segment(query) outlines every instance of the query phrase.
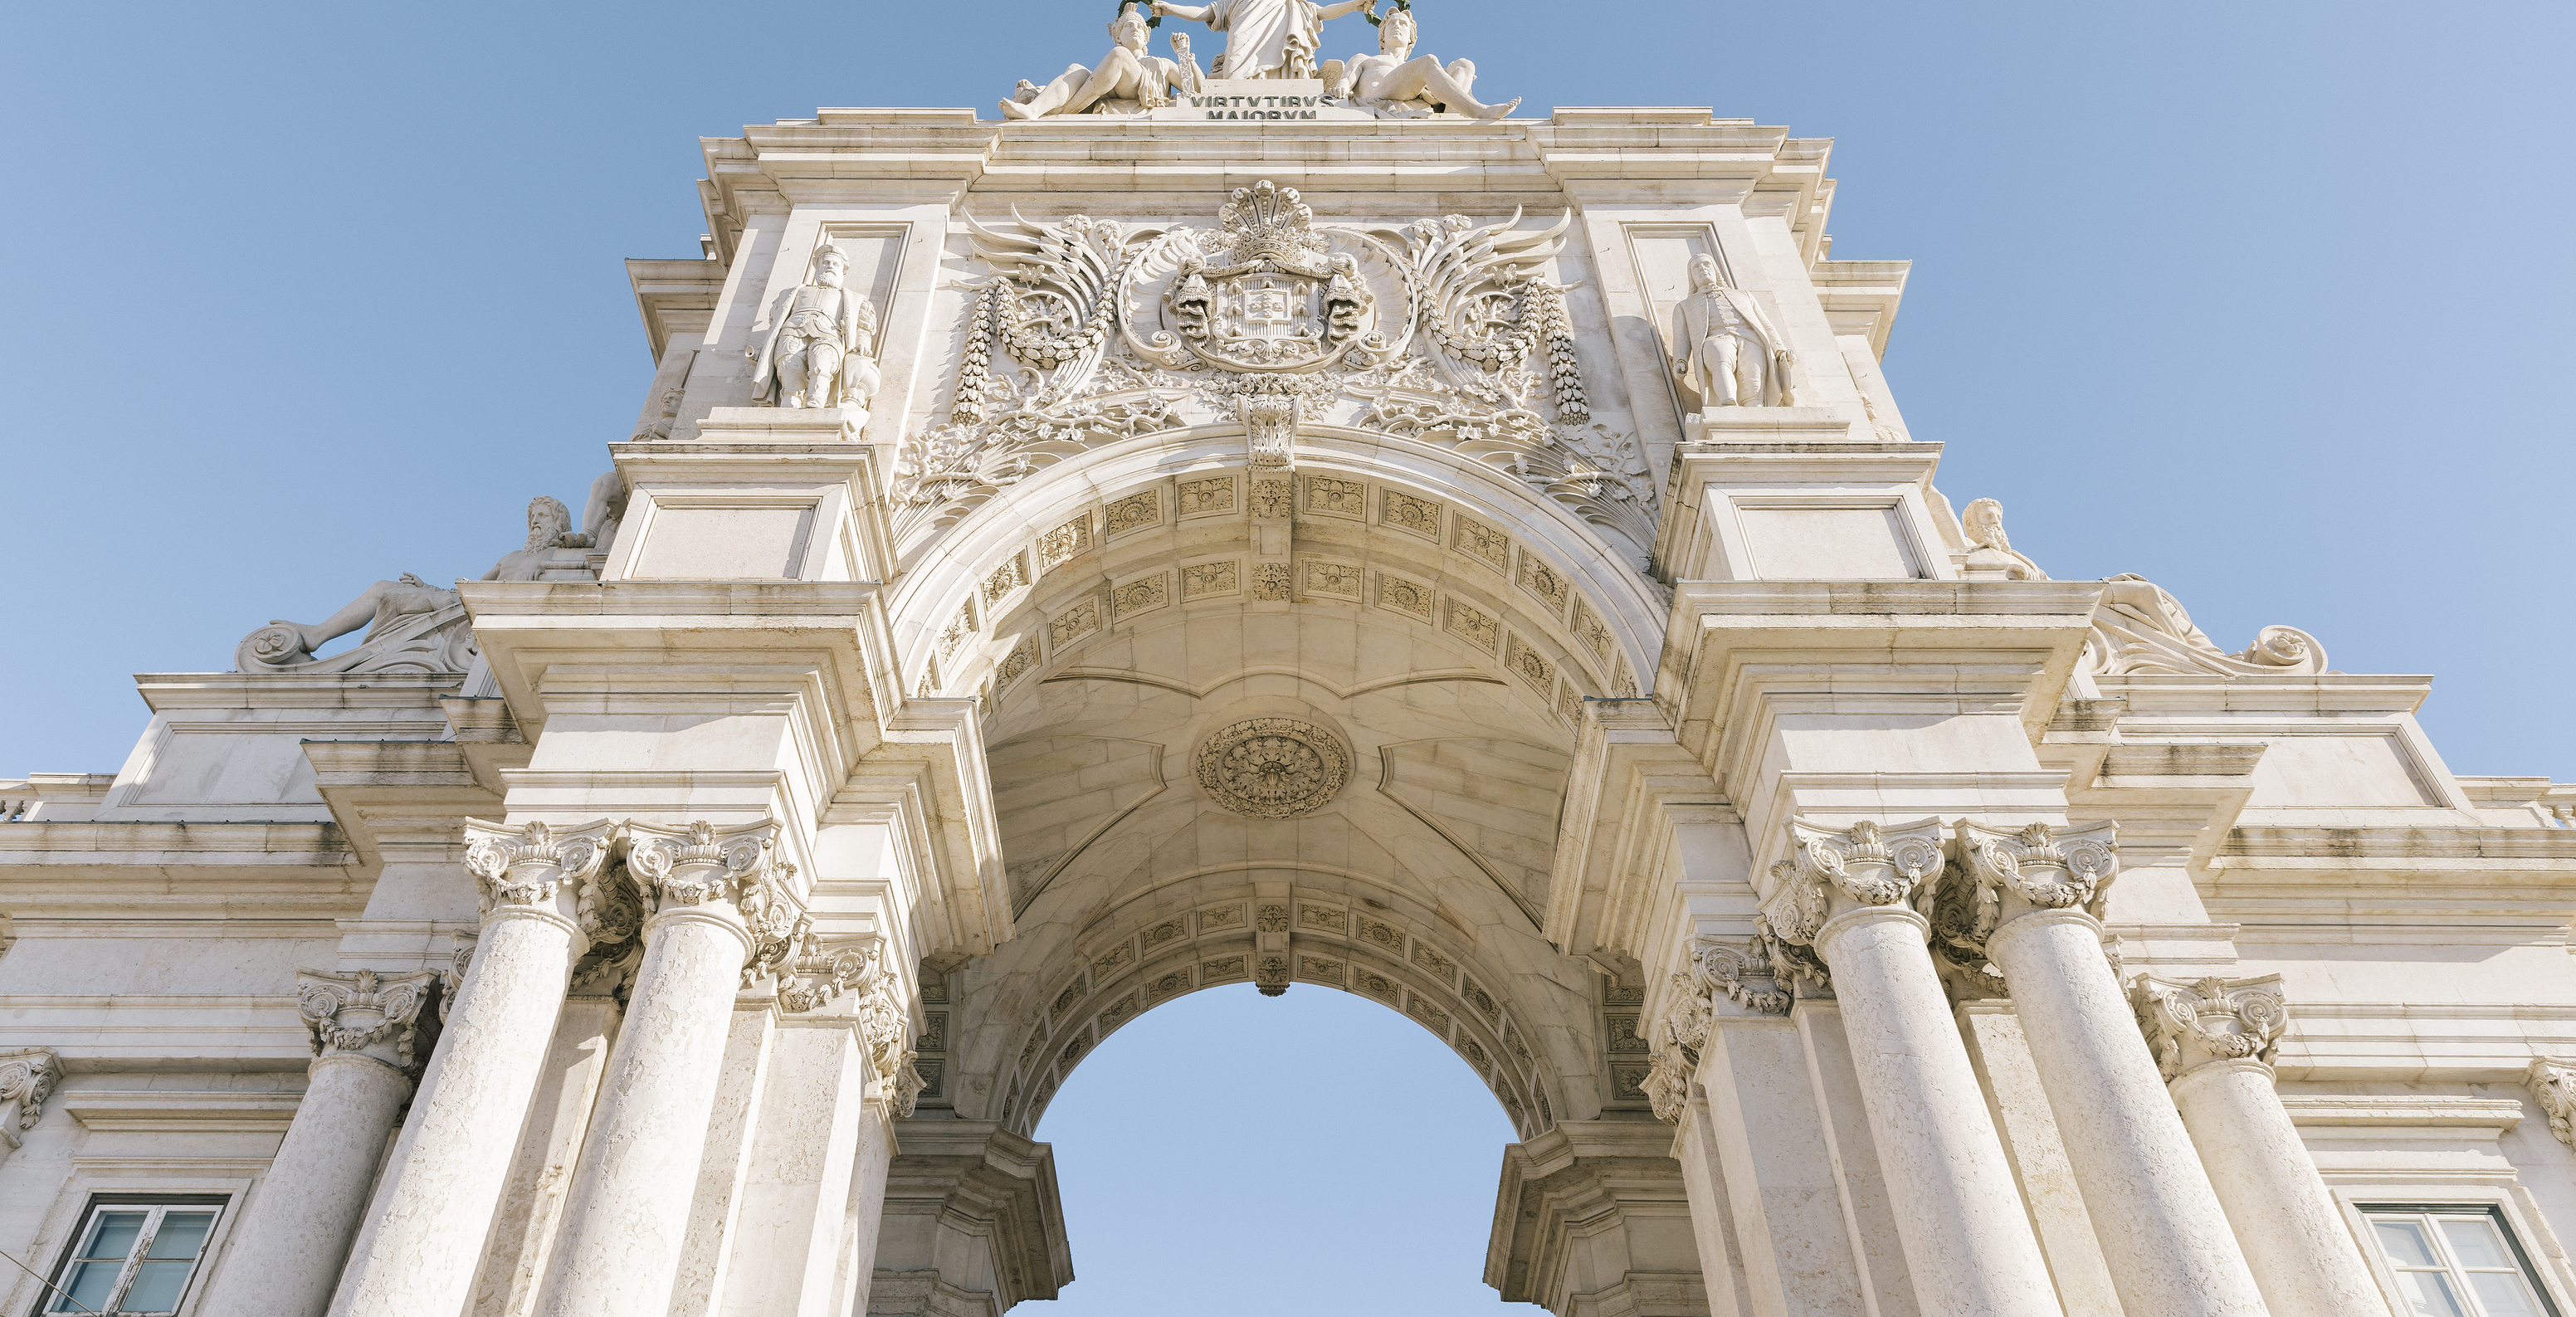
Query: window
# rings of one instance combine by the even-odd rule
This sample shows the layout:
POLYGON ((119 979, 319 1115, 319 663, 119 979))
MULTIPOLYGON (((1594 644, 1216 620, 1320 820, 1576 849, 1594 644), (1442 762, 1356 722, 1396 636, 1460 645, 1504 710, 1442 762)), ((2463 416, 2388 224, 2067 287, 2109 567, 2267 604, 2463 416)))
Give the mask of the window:
POLYGON ((95 1201, 38 1309, 42 1314, 174 1314, 188 1290, 225 1201, 219 1198, 190 1201, 95 1201))
POLYGON ((2557 1317, 2558 1310, 2537 1284, 2526 1255, 2507 1227, 2500 1210, 2490 1205, 2362 1205, 2381 1255, 2394 1275, 2407 1317, 2557 1317))

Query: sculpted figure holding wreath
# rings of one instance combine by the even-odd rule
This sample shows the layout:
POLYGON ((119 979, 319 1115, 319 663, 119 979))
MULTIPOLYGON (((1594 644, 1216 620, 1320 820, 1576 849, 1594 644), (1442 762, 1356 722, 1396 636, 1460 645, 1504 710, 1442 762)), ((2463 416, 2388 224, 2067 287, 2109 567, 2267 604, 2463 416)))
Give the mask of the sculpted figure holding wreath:
POLYGON ((1152 0, 1153 13, 1205 24, 1213 31, 1227 33, 1228 41, 1210 76, 1222 79, 1312 79, 1318 76, 1317 61, 1323 21, 1374 8, 1375 0, 1343 0, 1321 5, 1311 0, 1214 0, 1202 7, 1152 0))

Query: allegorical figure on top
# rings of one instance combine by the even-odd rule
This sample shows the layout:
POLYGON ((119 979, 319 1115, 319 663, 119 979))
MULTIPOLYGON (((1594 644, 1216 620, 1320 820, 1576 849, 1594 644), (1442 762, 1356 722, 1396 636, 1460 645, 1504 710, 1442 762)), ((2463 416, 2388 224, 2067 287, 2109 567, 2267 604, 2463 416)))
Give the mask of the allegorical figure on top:
POLYGON ((1444 66, 1434 55, 1412 55, 1419 31, 1409 7, 1399 7, 1378 21, 1379 53, 1354 57, 1343 74, 1344 87, 1328 87, 1326 95, 1345 99, 1354 107, 1389 117, 1425 115, 1441 110, 1487 120, 1500 120, 1520 104, 1518 97, 1501 105, 1488 105, 1475 99, 1470 92, 1477 72, 1472 62, 1463 58, 1444 66))
POLYGON ((1317 62, 1323 21, 1374 8, 1375 0, 1345 0, 1323 5, 1310 0, 1215 0, 1202 7, 1152 0, 1153 13, 1205 24, 1210 30, 1227 33, 1227 47, 1217 58, 1210 76, 1221 79, 1312 79, 1318 77, 1317 62))
POLYGON ((1198 73, 1186 35, 1175 34, 1171 40, 1178 59, 1167 59, 1147 54, 1151 26, 1136 3, 1128 3, 1109 26, 1114 46, 1095 68, 1075 64, 1041 89, 1023 80, 1018 95, 999 104, 1005 119, 1027 119, 1094 112, 1129 112, 1171 105, 1170 88, 1178 87, 1185 95, 1197 91, 1198 73))
POLYGON ((771 317, 772 329, 755 354, 753 389, 754 398, 784 407, 866 407, 881 381, 876 356, 877 312, 867 297, 844 287, 849 261, 836 245, 826 243, 816 251, 809 280, 780 297, 771 317))
POLYGON ((1791 355, 1783 338, 1748 295, 1725 284, 1714 255, 1702 253, 1690 265, 1691 292, 1674 312, 1675 377, 1706 408, 1737 406, 1793 406, 1790 378, 1791 355))

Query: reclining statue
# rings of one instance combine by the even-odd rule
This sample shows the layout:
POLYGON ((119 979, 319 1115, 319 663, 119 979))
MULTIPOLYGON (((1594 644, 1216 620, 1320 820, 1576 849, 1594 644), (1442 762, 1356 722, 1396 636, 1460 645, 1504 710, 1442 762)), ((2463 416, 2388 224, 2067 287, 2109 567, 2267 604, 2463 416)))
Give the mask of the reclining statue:
MULTIPOLYGON (((477 653, 457 591, 433 586, 408 572, 395 581, 377 581, 320 623, 301 624, 279 619, 249 634, 236 649, 236 670, 243 672, 330 674, 397 671, 464 672, 477 653), (327 659, 315 659, 313 651, 364 626, 368 631, 358 646, 327 659)), ((587 549, 610 547, 626 507, 627 493, 622 477, 613 470, 594 481, 585 511, 589 530, 574 532, 566 505, 549 496, 539 496, 528 505, 526 545, 506 555, 480 578, 487 581, 590 580, 587 549)))
POLYGON ((1328 79, 1327 95, 1384 118, 1424 117, 1443 110, 1484 120, 1500 120, 1519 105, 1519 99, 1491 106, 1475 99, 1470 91, 1476 75, 1473 63, 1463 58, 1444 66, 1434 55, 1412 56, 1419 29, 1409 8, 1397 8, 1379 21, 1380 51, 1374 55, 1354 56, 1337 80, 1328 79))
POLYGON ((1199 77, 1186 35, 1174 34, 1172 41, 1178 59, 1167 59, 1147 54, 1151 27, 1135 3, 1124 5, 1109 27, 1114 46, 1095 68, 1074 64, 1041 89, 1023 79, 1014 98, 999 103, 1004 119, 1020 120, 1073 114, 1131 112, 1171 105, 1171 88, 1178 87, 1185 95, 1196 91, 1199 77))

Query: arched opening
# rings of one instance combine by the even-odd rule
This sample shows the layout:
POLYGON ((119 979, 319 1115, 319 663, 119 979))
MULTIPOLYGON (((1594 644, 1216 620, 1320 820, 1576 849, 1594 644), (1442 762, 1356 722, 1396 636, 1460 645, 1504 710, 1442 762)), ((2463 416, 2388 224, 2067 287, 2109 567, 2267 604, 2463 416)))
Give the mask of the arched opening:
POLYGON ((1359 996, 1299 986, 1272 1000, 1238 984, 1171 1001, 1100 1044, 1043 1115, 1037 1135, 1052 1144, 1078 1280, 1055 1301, 1021 1308, 1037 1317, 1179 1317, 1217 1309, 1246 1317, 1305 1317, 1318 1312, 1399 1313, 1447 1317, 1503 1311, 1482 1277, 1501 1147, 1517 1136, 1466 1061, 1425 1037, 1421 1026, 1359 996))

